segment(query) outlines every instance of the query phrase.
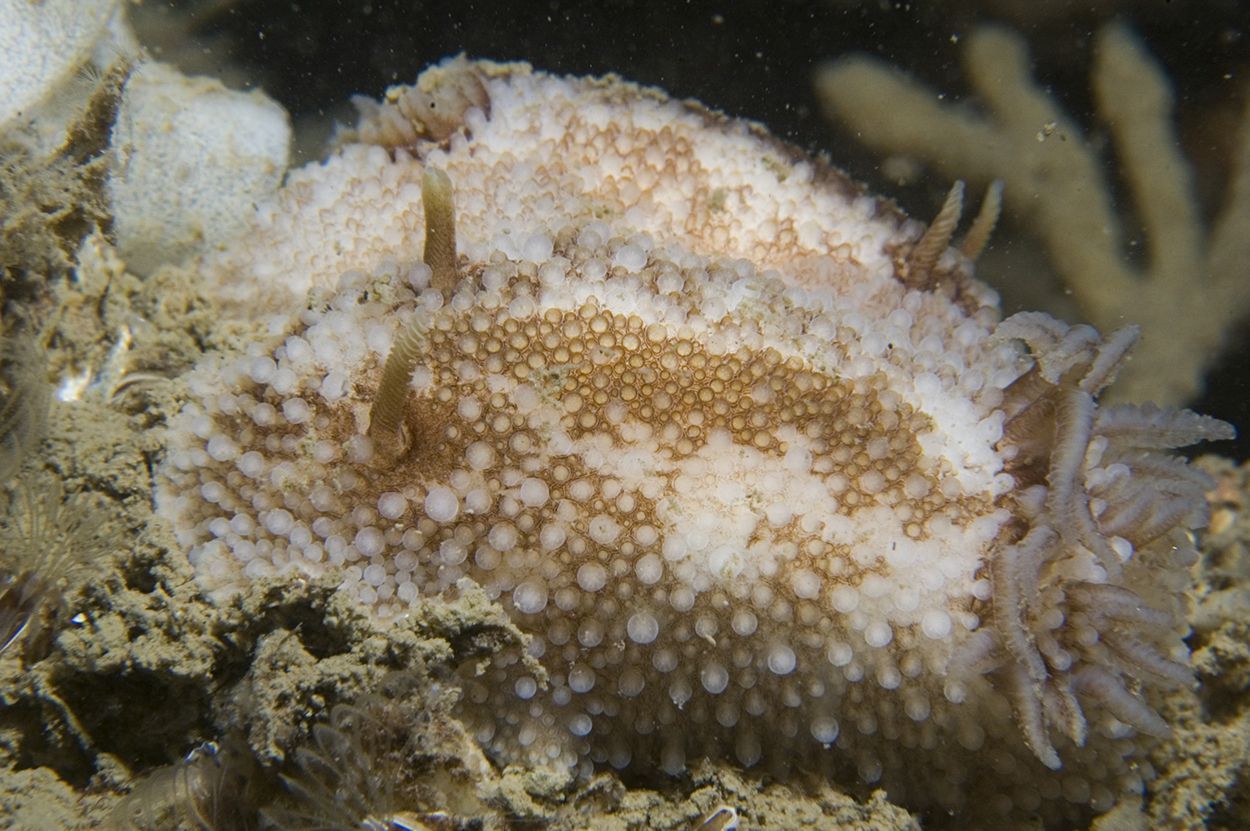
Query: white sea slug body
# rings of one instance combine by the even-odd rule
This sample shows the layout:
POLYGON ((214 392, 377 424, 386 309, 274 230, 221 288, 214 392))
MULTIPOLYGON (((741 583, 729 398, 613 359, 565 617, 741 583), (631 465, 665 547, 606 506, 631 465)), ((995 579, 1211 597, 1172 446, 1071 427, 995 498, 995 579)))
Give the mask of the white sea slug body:
POLYGON ((1130 331, 1108 338, 1034 314, 1000 321, 994 296, 971 278, 968 259, 921 240, 923 227, 752 127, 616 80, 554 78, 519 66, 454 61, 367 110, 355 139, 324 164, 296 172, 247 241, 204 264, 205 277, 240 308, 288 309, 274 342, 208 361, 191 377, 193 399, 173 425, 161 497, 207 589, 225 594, 258 575, 341 574, 345 590, 388 619, 468 578, 485 587, 532 637, 527 655, 499 654, 482 674, 465 673, 463 710, 500 761, 680 771, 698 755, 772 769, 820 769, 848 784, 880 783, 909 804, 1050 815, 1110 804, 1121 790, 1141 784, 1131 762, 1143 736, 1167 730, 1150 703, 1154 688, 1188 684, 1180 608, 1193 548, 1189 530, 1202 522, 1204 478, 1162 450, 1228 433, 1226 425, 1190 413, 1095 405, 1133 339, 1130 331), (370 408, 395 334, 412 326, 422 347, 404 407, 405 450, 391 459, 367 439, 370 408), (453 182, 459 279, 445 298, 420 260, 425 233, 420 181, 427 165, 444 170, 453 182))

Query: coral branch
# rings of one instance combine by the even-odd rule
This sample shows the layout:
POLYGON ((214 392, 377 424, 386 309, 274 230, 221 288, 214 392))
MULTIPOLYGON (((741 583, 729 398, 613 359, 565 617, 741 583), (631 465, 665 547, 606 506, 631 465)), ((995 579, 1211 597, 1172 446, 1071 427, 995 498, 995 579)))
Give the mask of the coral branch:
POLYGON ((1140 220, 1144 226, 1151 268, 1164 275, 1185 274, 1201 257, 1201 224, 1194 199, 1191 171, 1179 150, 1178 138, 1170 122, 1174 104, 1170 86, 1161 69, 1124 27, 1114 26, 1104 29, 1098 37, 1092 80, 1099 114, 1108 127, 1140 220))
POLYGON ((940 96, 879 61, 854 55, 821 68, 815 78, 817 90, 828 111, 877 152, 913 156, 930 164, 941 176, 981 184, 1003 179, 1007 210, 1045 242, 1050 258, 1086 317, 1103 331, 1119 328, 1129 314, 1142 324, 1143 341, 1115 393, 1116 398, 1179 404, 1200 391, 1203 372, 1219 352, 1227 333, 1250 312, 1250 284, 1242 275, 1250 240, 1250 111, 1242 121, 1226 204, 1209 232, 1203 227, 1192 185, 1192 171, 1179 150, 1173 123, 1172 89, 1161 69, 1127 28, 1111 25, 1098 36, 1092 81, 1099 117, 1108 129, 1133 206, 1117 210, 1100 148, 1032 77, 1024 39, 1002 27, 984 27, 965 40, 965 73, 988 117, 965 103, 942 103, 940 96), (1124 213, 1136 216, 1145 228, 1147 263, 1139 268, 1125 256, 1124 213))

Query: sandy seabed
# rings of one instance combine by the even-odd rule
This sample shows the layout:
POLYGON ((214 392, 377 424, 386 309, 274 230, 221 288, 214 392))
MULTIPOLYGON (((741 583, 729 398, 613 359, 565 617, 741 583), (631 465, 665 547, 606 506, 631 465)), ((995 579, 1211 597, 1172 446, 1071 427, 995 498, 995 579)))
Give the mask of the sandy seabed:
MULTIPOLYGON (((218 322, 211 301, 197 294, 192 275, 171 267, 143 281, 127 273, 105 241, 92 236, 81 247, 76 277, 30 311, 49 344, 49 368, 55 378, 82 377, 88 382, 72 401, 54 401, 45 438, 21 474, 59 476, 67 492, 91 491, 112 523, 113 549, 74 574, 48 647, 31 656, 20 642, 0 657, 0 827, 18 829, 205 827, 177 817, 172 765, 206 742, 232 742, 268 772, 277 769, 339 703, 360 701, 403 671, 414 716, 407 783, 429 828, 701 829, 701 818, 722 805, 738 811, 741 829, 901 829, 921 827, 921 820, 876 791, 844 793, 825 783, 776 783, 728 765, 700 762, 678 780, 650 779, 644 787, 604 772, 583 783, 546 772, 491 767, 451 712, 457 694, 452 669, 523 637, 499 608, 469 588, 453 599, 428 601, 402 622, 380 627, 335 593, 333 581, 259 583, 230 603, 216 607, 198 591, 190 566, 168 528, 153 512, 154 476, 162 454, 162 424, 182 402, 181 374, 205 351, 233 346, 260 333, 218 322)), ((1091 826, 1100 829, 1250 828, 1250 467, 1209 456, 1200 463, 1219 481, 1212 497, 1212 522, 1195 575, 1191 644, 1200 687, 1164 702, 1176 734, 1153 752, 1154 777, 1143 800, 1127 799, 1091 826)), ((931 818, 924 826, 963 827, 957 818, 931 818)))

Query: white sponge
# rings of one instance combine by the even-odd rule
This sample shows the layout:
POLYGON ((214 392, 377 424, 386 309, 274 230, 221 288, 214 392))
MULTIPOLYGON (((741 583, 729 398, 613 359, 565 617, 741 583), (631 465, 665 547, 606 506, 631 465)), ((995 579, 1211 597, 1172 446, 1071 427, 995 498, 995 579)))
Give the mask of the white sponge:
POLYGON ((291 132, 286 111, 258 90, 246 93, 228 90, 216 79, 188 78, 170 66, 150 61, 137 67, 127 82, 112 137, 113 163, 107 186, 118 247, 129 267, 140 275, 225 242, 244 229, 256 205, 277 189, 287 165, 291 132))
POLYGON ((0 3, 0 132, 12 121, 27 117, 80 66, 90 58, 96 44, 105 34, 110 18, 118 4, 117 0, 44 0, 37 2, 14 0, 0 3))

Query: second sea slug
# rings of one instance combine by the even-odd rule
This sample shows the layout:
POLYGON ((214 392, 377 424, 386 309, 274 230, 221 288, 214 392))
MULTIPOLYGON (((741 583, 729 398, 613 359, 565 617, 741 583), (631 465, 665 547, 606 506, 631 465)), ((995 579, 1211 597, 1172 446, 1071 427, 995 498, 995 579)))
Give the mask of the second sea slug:
POLYGON ((1169 728, 1156 707, 1160 692, 1190 684, 1183 609, 1208 480, 1170 450, 1232 433, 1226 424, 1185 411, 1097 403, 1132 347, 1133 329, 1105 335, 1032 313, 1001 320, 996 297, 970 274, 989 221, 977 219, 963 250, 947 247, 959 216, 959 190, 929 229, 751 125, 616 79, 556 78, 522 66, 454 60, 363 109, 361 124, 328 161, 295 172, 245 240, 203 262, 204 278, 237 314, 268 315, 271 340, 207 360, 190 377, 191 400, 173 424, 160 495, 206 589, 224 597, 254 578, 332 574, 380 619, 398 619, 423 596, 455 594, 470 579, 501 604, 530 638, 526 653, 505 652, 463 674, 461 711, 495 760, 590 770, 600 766, 675 774, 704 756, 784 775, 811 770, 845 784, 881 786, 908 806, 1052 817, 1111 806, 1120 793, 1143 786, 1138 755, 1169 728), (388 353, 401 341, 417 356, 388 435, 369 429, 388 353), (426 264, 426 232, 451 232, 454 258, 426 264))

